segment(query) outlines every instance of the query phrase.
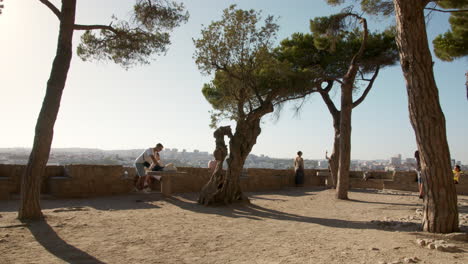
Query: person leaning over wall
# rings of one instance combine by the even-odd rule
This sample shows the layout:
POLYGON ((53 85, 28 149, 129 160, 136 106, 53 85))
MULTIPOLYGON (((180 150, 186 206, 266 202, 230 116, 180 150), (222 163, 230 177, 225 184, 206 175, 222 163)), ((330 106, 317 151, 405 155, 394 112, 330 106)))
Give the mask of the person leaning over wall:
POLYGON ((150 182, 150 175, 146 173, 145 168, 149 170, 155 171, 159 171, 163 170, 164 166, 161 166, 160 161, 159 152, 163 150, 163 145, 159 142, 154 148, 150 148, 146 149, 136 158, 135 163, 135 167, 137 172, 138 178, 136 185, 136 187, 138 190, 142 189, 148 191, 150 182))

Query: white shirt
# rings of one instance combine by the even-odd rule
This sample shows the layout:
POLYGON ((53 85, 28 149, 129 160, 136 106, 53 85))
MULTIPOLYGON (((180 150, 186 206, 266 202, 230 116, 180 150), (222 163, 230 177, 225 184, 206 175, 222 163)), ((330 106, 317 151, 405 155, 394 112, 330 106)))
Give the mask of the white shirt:
POLYGON ((151 164, 152 162, 152 160, 150 156, 154 156, 154 152, 153 148, 148 148, 141 154, 138 157, 135 161, 135 163, 144 163, 145 161, 151 164))

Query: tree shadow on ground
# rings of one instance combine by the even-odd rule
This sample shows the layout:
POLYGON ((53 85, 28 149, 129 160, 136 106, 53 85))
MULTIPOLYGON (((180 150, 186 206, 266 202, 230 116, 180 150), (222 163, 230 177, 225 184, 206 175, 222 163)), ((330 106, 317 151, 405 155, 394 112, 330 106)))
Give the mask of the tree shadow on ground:
POLYGON ((69 244, 61 238, 56 233, 45 220, 40 220, 42 221, 30 222, 28 223, 27 227, 30 231, 36 240, 49 252, 67 263, 106 263, 99 260, 85 252, 69 244))
POLYGON ((272 201, 287 201, 287 199, 274 198, 270 198, 262 197, 262 195, 276 195, 284 197, 296 197, 317 195, 314 193, 321 191, 326 190, 326 188, 318 187, 313 188, 307 187, 292 187, 290 188, 285 188, 280 191, 267 191, 245 192, 249 199, 267 200, 272 201))
POLYGON ((393 229, 389 229, 383 228, 376 224, 369 221, 356 221, 336 219, 312 217, 288 213, 260 206, 254 203, 246 204, 234 204, 223 206, 202 206, 197 203, 196 194, 190 194, 177 197, 171 197, 164 200, 182 209, 205 214, 221 215, 222 216, 236 218, 245 218, 260 221, 266 219, 272 219, 282 221, 291 221, 314 224, 337 228, 358 229, 372 229, 390 231, 419 231, 419 226, 410 226, 393 229))
MULTIPOLYGON (((104 211, 115 210, 130 210, 149 209, 153 208, 156 209, 161 207, 153 203, 164 199, 163 195, 159 192, 153 192, 149 193, 134 193, 126 195, 113 196, 78 199, 51 199, 41 200, 41 206, 42 210, 56 209, 52 211, 60 212, 69 211, 85 211, 91 208, 104 211)), ((1 212, 14 212, 18 211, 20 200, 10 200, 8 201, 0 201, 1 212)))
POLYGON ((388 205, 401 206, 407 206, 416 207, 420 207, 420 205, 419 204, 409 203, 410 204, 402 203, 394 203, 382 202, 366 201, 354 199, 349 199, 348 201, 361 203, 376 204, 388 205))

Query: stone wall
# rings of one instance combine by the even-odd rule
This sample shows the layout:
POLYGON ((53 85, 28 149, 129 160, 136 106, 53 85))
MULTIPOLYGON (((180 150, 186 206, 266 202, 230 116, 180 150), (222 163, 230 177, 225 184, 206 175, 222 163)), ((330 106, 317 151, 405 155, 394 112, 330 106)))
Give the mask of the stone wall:
MULTIPOLYGON (((135 174, 135 168, 109 165, 68 165, 66 166, 47 166, 43 179, 41 193, 60 198, 81 198, 122 194, 131 192, 133 188, 133 181, 135 174)), ((362 172, 352 171, 350 175, 350 188, 388 189, 417 191, 416 176, 414 172, 396 172, 372 171, 367 181, 362 180, 362 172)), ((244 170, 240 179, 242 191, 261 191, 278 190, 282 188, 294 186, 294 172, 289 170, 259 169, 252 168, 244 170)), ((170 177, 170 189, 172 193, 199 192, 211 176, 207 168, 198 168, 180 167, 177 173, 169 173, 164 177, 170 177)), ((21 176, 25 168, 24 165, 0 165, 0 199, 9 199, 14 195, 19 195, 21 182, 21 176)), ((327 170, 319 170, 311 169, 305 171, 305 186, 326 186, 326 181, 331 182, 327 170)), ((457 187, 457 194, 468 194, 468 177, 463 175, 457 187)), ((158 190, 162 188, 158 181, 151 188, 158 190)))

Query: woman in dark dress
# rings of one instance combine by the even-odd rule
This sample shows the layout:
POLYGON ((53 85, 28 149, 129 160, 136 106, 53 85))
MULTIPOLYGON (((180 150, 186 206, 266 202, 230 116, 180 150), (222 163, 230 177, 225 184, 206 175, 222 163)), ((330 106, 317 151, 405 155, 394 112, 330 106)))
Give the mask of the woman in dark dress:
POLYGON ((296 186, 302 186, 304 183, 304 162, 302 157, 302 153, 303 152, 299 151, 297 152, 297 156, 294 161, 295 177, 295 182, 296 186))

